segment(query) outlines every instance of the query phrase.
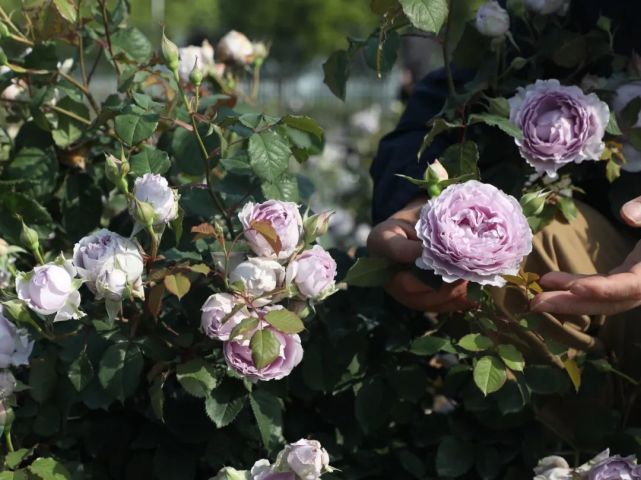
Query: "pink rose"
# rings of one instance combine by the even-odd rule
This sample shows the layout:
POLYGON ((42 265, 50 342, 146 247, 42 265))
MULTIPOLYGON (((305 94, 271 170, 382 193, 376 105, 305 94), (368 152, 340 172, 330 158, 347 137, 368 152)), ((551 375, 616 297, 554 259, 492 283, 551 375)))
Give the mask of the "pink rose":
POLYGON ((252 249, 258 256, 274 258, 282 260, 292 255, 300 242, 303 231, 303 222, 296 203, 270 200, 260 204, 246 203, 238 215, 244 229, 244 234, 252 249), (261 233, 251 226, 256 222, 269 224, 276 234, 281 246, 280 252, 276 253, 270 244, 261 233))
POLYGON ((318 245, 316 245, 300 254, 290 263, 287 269, 287 284, 294 283, 302 295, 307 298, 322 299, 332 292, 336 275, 337 264, 328 252, 318 245))

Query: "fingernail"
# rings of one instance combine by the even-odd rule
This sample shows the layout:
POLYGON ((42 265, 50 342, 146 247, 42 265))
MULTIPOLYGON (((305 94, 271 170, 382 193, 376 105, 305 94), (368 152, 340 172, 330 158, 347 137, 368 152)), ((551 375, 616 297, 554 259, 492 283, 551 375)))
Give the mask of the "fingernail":
POLYGON ((625 217, 630 220, 636 223, 641 223, 641 202, 632 201, 625 204, 622 208, 622 212, 625 217))
POLYGON ((544 312, 549 306, 548 302, 542 301, 537 301, 536 299, 531 302, 530 307, 532 311, 540 312, 544 312))

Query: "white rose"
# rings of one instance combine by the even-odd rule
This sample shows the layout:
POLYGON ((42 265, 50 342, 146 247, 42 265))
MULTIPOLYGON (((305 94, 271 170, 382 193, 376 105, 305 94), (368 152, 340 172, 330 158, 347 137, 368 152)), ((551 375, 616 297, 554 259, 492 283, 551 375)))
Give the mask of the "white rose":
POLYGON ((536 13, 543 15, 547 15, 557 13, 560 15, 566 15, 570 5, 570 0, 524 0, 525 7, 536 13))
POLYGON ((510 18, 508 12, 500 6, 496 0, 491 0, 481 6, 477 12, 476 19, 476 29, 483 35, 491 37, 501 37, 507 33, 510 27, 510 18))
MULTIPOLYGON (((281 286, 285 278, 285 271, 284 267, 274 260, 268 258, 252 257, 241 263, 232 271, 229 278, 232 283, 240 283, 243 287, 244 292, 255 298, 271 292, 281 286)), ((260 299, 265 301, 265 304, 270 302, 266 299, 260 299)), ((261 306, 259 302, 257 306, 261 306)))
POLYGON ((20 272, 16 278, 16 291, 19 299, 23 301, 32 310, 42 315, 50 315, 55 314, 54 321, 58 321, 79 318, 85 315, 79 309, 81 299, 77 289, 79 285, 74 279, 76 272, 71 261, 61 259, 59 262, 38 266, 28 273, 20 272))
MULTIPOLYGON (((133 194, 139 201, 147 203, 151 205, 154 211, 154 225, 161 225, 170 222, 176 218, 178 214, 178 196, 177 191, 169 187, 167 180, 162 175, 147 173, 141 177, 137 178, 135 182, 133 194)), ((131 214, 135 217, 136 207, 135 202, 131 202, 129 206, 131 214)))
MULTIPOLYGON (((641 81, 633 81, 622 85, 617 88, 615 96, 612 103, 613 108, 616 113, 620 114, 630 102, 636 98, 641 97, 641 81)), ((636 149, 628 142, 623 142, 623 155, 627 161, 622 166, 623 170, 631 172, 637 172, 641 171, 641 152, 636 149)), ((640 111, 637 120, 631 127, 635 128, 641 127, 641 113, 640 111)))
POLYGON ((533 480, 572 480, 572 472, 567 462, 564 458, 557 456, 549 456, 540 460, 534 470, 536 476, 533 480))
POLYGON ((214 54, 214 50, 210 43, 205 39, 200 47, 192 45, 179 49, 179 54, 180 60, 178 70, 181 80, 187 82, 195 65, 201 70, 206 73, 208 73, 215 68, 214 54))
POLYGON ((128 284, 133 285, 139 282, 144 269, 144 262, 137 243, 108 230, 104 229, 85 237, 74 246, 73 261, 78 273, 85 281, 91 291, 96 293, 96 280, 106 265, 110 268, 117 268, 126 273, 128 284))
POLYGON ((29 340, 26 330, 16 328, 16 326, 4 316, 2 307, 0 304, 0 368, 7 368, 11 365, 16 366, 28 364, 28 360, 33 348, 34 342, 29 340))
POLYGON ((122 301, 123 299, 132 297, 144 298, 144 291, 141 278, 139 277, 133 282, 129 280, 127 272, 111 265, 114 264, 107 264, 100 273, 96 279, 95 285, 96 289, 96 299, 104 299, 116 302, 122 301))
POLYGON ((245 65, 250 63, 253 61, 254 53, 254 46, 250 40, 243 34, 234 30, 232 30, 223 37, 220 40, 217 46, 218 58, 225 63, 235 63, 241 65, 245 65))
POLYGON ((4 400, 11 396, 14 391, 17 384, 16 380, 10 370, 0 370, 0 401, 4 400))
POLYGON ((318 441, 302 439, 287 446, 279 453, 273 469, 280 471, 285 471, 292 470, 300 480, 318 480, 329 468, 329 456, 327 452, 318 441))
POLYGON ((248 471, 239 471, 231 467, 223 467, 214 478, 209 480, 253 480, 248 471))

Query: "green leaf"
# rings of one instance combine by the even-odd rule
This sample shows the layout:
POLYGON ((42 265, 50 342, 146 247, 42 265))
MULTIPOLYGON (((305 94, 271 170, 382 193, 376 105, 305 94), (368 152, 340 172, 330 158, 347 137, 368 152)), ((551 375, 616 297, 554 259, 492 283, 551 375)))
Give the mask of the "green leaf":
POLYGON ((380 377, 374 377, 367 380, 358 391, 354 402, 355 416, 364 433, 371 433, 385 426, 389 418, 390 406, 390 398, 387 386, 380 377))
POLYGON ((116 133, 121 140, 128 145, 133 146, 150 137, 155 131, 158 125, 159 118, 158 114, 147 112, 135 104, 125 108, 125 113, 119 115, 114 119, 116 133))
POLYGON ((156 377, 153 382, 149 389, 150 404, 154 413, 159 420, 164 422, 164 410, 165 398, 163 389, 165 378, 162 374, 156 377))
POLYGON ((295 129, 310 133, 317 137, 319 140, 324 138, 324 133, 322 127, 314 120, 310 117, 301 115, 288 115, 282 118, 282 122, 295 129))
POLYGON ((146 35, 136 28, 125 28, 117 31, 111 35, 111 41, 115 56, 125 55, 137 63, 144 63, 152 56, 153 48, 146 35))
POLYGON ((29 183, 24 187, 18 188, 30 197, 35 197, 39 199, 47 197, 52 193, 55 188, 58 174, 58 162, 52 149, 43 150, 39 148, 26 147, 20 149, 6 168, 3 175, 3 179, 15 180, 28 179, 29 183))
POLYGON ((273 310, 267 313, 264 318, 268 323, 281 332, 288 334, 297 334, 305 329, 303 322, 297 314, 285 309, 281 310, 273 310))
POLYGON ((7 453, 4 460, 6 466, 10 469, 14 469, 18 467, 22 462, 28 454, 29 455, 33 450, 31 449, 22 448, 15 451, 7 453))
MULTIPOLYGON (((61 148, 66 148, 75 142, 80 139, 87 126, 84 122, 80 121, 65 114, 58 112, 58 120, 57 127, 52 132, 52 136, 57 146, 61 148)), ((73 100, 67 96, 57 103, 57 107, 73 113, 79 117, 90 121, 89 109, 84 104, 73 100)))
POLYGON ((261 178, 271 182, 279 179, 289 166, 289 159, 291 155, 291 151, 287 142, 280 136, 272 131, 265 131, 251 136, 249 140, 248 152, 250 157, 250 164, 255 174, 261 178))
POLYGON ((474 114, 470 115, 469 120, 471 123, 480 122, 487 124, 487 125, 497 127, 505 133, 517 139, 523 139, 523 134, 520 128, 518 127, 507 118, 497 115, 486 113, 482 113, 480 114, 474 114))
POLYGON ((57 377, 54 363, 48 358, 31 359, 30 366, 29 379, 30 393, 31 397, 39 403, 45 403, 53 393, 57 382, 57 377))
POLYGON ((282 403, 280 399, 267 391, 260 389, 255 389, 250 395, 250 404, 260 432, 261 438, 265 447, 269 451, 276 451, 284 442, 283 434, 282 403))
POLYGON ((347 51, 343 50, 334 51, 323 65, 324 77, 324 82, 329 88, 334 95, 344 101, 346 96, 347 81, 350 74, 350 59, 347 51))
POLYGON ((479 158, 479 153, 477 145, 472 140, 453 145, 447 148, 443 154, 441 162, 452 180, 458 177, 466 177, 470 176, 477 179, 479 178, 479 172, 477 163, 479 158))
POLYGON ((615 112, 611 110, 608 123, 606 127, 606 132, 612 135, 619 136, 623 135, 623 134, 618 124, 618 123, 615 112))
MULTIPOLYGON (((201 150, 193 132, 182 128, 177 128, 173 133, 171 137, 171 153, 175 160, 175 164, 179 171, 189 175, 203 177, 204 170, 201 150)), ((198 129, 204 144, 207 151, 211 152, 220 147, 220 143, 218 135, 205 124, 201 124, 198 129)), ((211 169, 216 166, 217 156, 210 160, 211 169)))
POLYGON ((73 1, 71 0, 54 0, 54 4, 57 10, 63 18, 71 23, 75 23, 77 18, 77 11, 73 1))
POLYGON ((472 334, 468 334, 463 337, 459 340, 458 345, 468 351, 477 352, 489 349, 494 345, 491 339, 485 336, 478 334, 474 333, 472 334))
POLYGON ((285 174, 274 182, 262 182, 261 189, 266 198, 270 199, 294 202, 299 202, 299 187, 297 178, 291 175, 285 174))
POLYGON ((280 352, 280 344, 271 330, 265 329, 257 330, 252 337, 250 343, 253 361, 257 369, 262 369, 274 361, 278 356, 280 352))
POLYGON ((15 214, 21 215, 25 222, 36 230, 41 237, 45 237, 51 232, 51 228, 53 221, 49 213, 40 203, 24 194, 8 192, 2 193, 0 188, 0 235, 8 241, 14 244, 20 244, 20 235, 22 228, 20 221, 16 220, 15 214))
POLYGON ((403 11, 414 27, 429 33, 438 33, 441 29, 447 18, 448 12, 448 7, 447 0, 398 0, 402 7, 403 11))
POLYGON ((476 362, 473 373, 473 377, 476 384, 484 395, 486 395, 498 391, 503 385, 507 378, 505 367, 502 362, 498 358, 491 356, 485 356, 476 362))
POLYGON ((34 475, 40 479, 45 480, 71 480, 71 475, 66 467, 52 458, 37 458, 27 469, 34 475))
POLYGON ((568 197, 558 197, 557 204, 563 215, 567 221, 572 221, 577 217, 578 213, 577 208, 573 199, 568 197))
POLYGON ((514 345, 510 344, 502 344, 498 346, 498 351, 499 355, 508 368, 517 371, 523 371, 525 367, 525 362, 524 358, 522 354, 514 345))
POLYGON ((470 470, 474 464, 474 448, 466 441, 452 435, 444 437, 440 442, 436 454, 436 467, 439 478, 454 478, 462 476, 470 470))
POLYGON ((94 369, 85 351, 81 351, 78 356, 69 366, 67 375, 74 388, 79 392, 83 390, 94 377, 94 369))
POLYGON ((183 298, 189 291, 191 287, 191 283, 188 277, 181 273, 177 273, 175 274, 166 276, 163 281, 166 288, 169 292, 176 296, 179 300, 183 298))
POLYGON ((131 174, 137 177, 149 173, 164 175, 171 166, 171 162, 167 153, 163 151, 144 144, 142 150, 137 154, 132 156, 130 160, 131 170, 131 174))
POLYGON ((138 346, 132 343, 126 342, 121 342, 110 346, 104 353, 99 365, 98 378, 102 387, 110 394, 112 398, 117 399, 123 403, 125 399, 133 394, 137 389, 142 371, 144 361, 142 355, 138 346))
POLYGON ((205 404, 207 414, 218 428, 222 428, 230 424, 244 407, 246 399, 246 395, 238 395, 224 385, 213 391, 211 395, 207 397, 205 404))
POLYGON ((176 373, 176 378, 184 389, 191 395, 201 398, 207 397, 218 385, 218 379, 213 365, 208 364, 201 358, 195 358, 187 362, 177 366, 176 373))
POLYGON ((419 151, 418 156, 420 158, 425 150, 431 145, 436 137, 442 133, 450 129, 457 128, 461 128, 463 125, 458 122, 450 122, 442 118, 435 118, 431 123, 431 127, 429 131, 424 138, 422 145, 419 151))
POLYGON ((382 286, 386 284, 397 270, 397 264, 389 259, 382 257, 360 257, 356 262, 349 270, 343 280, 350 286, 363 287, 371 287, 382 286))
POLYGON ((449 14, 450 17, 447 29, 447 36, 448 48, 450 55, 454 52, 464 33, 466 26, 474 19, 479 8, 484 2, 484 0, 451 0, 450 5, 451 10, 449 14))
POLYGON ((242 320, 239 324, 234 327, 230 333, 229 338, 234 339, 256 329, 259 323, 259 319, 255 317, 250 317, 242 320))
POLYGON ((99 185, 96 183, 97 179, 86 173, 74 172, 68 172, 63 187, 63 198, 61 204, 63 217, 62 222, 70 238, 74 240, 78 240, 92 231, 99 228, 103 210, 103 203, 102 199, 103 193, 99 185), (82 222, 77 220, 82 218, 82 222))
POLYGON ((451 350, 451 345, 449 340, 445 338, 427 335, 418 338, 413 341, 410 347, 410 352, 422 356, 431 356, 442 350, 451 350))
POLYGON ((376 71, 379 76, 392 70, 397 58, 397 53, 400 46, 400 37, 397 32, 391 31, 384 36, 381 43, 378 33, 369 37, 366 43, 363 51, 365 60, 368 66, 376 71))

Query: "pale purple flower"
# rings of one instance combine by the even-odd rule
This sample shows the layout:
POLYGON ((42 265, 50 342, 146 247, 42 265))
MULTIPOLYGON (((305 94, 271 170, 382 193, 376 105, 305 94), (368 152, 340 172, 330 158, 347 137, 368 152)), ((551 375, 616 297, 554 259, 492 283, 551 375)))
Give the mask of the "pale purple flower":
POLYGON ((285 471, 286 472, 279 471, 275 471, 267 459, 262 459, 257 461, 256 461, 250 472, 250 476, 251 480, 298 480, 296 476, 293 472, 285 471))
POLYGON ((303 480, 318 480, 329 468, 329 456, 327 452, 318 441, 313 440, 302 439, 294 443, 288 445, 279 453, 273 469, 280 471, 293 471, 298 479, 303 480))
MULTIPOLYGON (((158 174, 147 173, 135 180, 133 194, 137 200, 148 203, 152 206, 154 213, 153 225, 161 225, 170 222, 176 218, 178 214, 178 195, 177 191, 171 188, 165 178, 158 174)), ((135 201, 131 201, 129 207, 131 214, 135 216, 136 208, 135 201)))
POLYGON ((520 150, 522 157, 540 173, 544 172, 554 178, 558 169, 569 163, 580 163, 585 160, 599 160, 605 146, 603 138, 609 119, 609 107, 594 94, 586 94, 577 86, 561 86, 558 80, 539 80, 525 88, 519 88, 517 94, 509 100, 510 108, 510 120, 523 130, 523 138, 515 140, 520 150))
POLYGON ((418 267, 434 271, 447 283, 463 279, 486 285, 503 286, 505 282, 501 275, 516 274, 523 259, 532 250, 532 234, 527 221, 517 200, 491 185, 472 180, 467 182, 449 186, 439 196, 432 199, 422 208, 416 230, 417 234, 423 245, 422 255, 416 262, 418 267))
POLYGON ((307 298, 318 299, 324 298, 333 291, 337 268, 336 263, 332 256, 319 245, 315 245, 310 249, 303 252, 291 261, 287 269, 287 284, 295 284, 302 296, 307 298))
POLYGON ((621 457, 617 455, 606 459, 598 463, 591 468, 588 473, 587 480, 637 480, 641 479, 641 467, 634 462, 634 457, 621 457))
POLYGON ((270 294, 283 285, 285 278, 286 271, 283 266, 276 261, 269 258, 251 257, 236 266, 229 276, 229 281, 239 285, 245 293, 253 298, 256 305, 260 306, 270 303, 270 294))
POLYGON ((55 314, 54 321, 58 321, 79 318, 85 315, 79 310, 80 296, 78 289, 79 283, 74 280, 76 271, 71 261, 62 259, 57 263, 51 263, 35 267, 31 272, 18 274, 16 278, 16 291, 19 299, 23 301, 32 310, 42 315, 51 315, 55 314))
POLYGON ((26 365, 33 349, 34 341, 30 341, 26 330, 17 328, 13 323, 4 316, 2 304, 0 306, 0 369, 8 368, 10 366, 15 366, 26 365))
POLYGON ((252 249, 258 256, 276 258, 281 260, 286 259, 292 255, 300 242, 303 231, 303 222, 296 203, 273 200, 269 200, 260 204, 246 203, 238 215, 244 230, 244 234, 252 249), (281 244, 280 252, 276 253, 270 244, 261 233, 251 226, 256 222, 269 224, 275 232, 281 244))
POLYGON ((475 24, 476 28, 482 35, 490 37, 502 37, 509 31, 510 25, 510 18, 508 12, 503 8, 499 4, 496 0, 491 0, 481 5, 477 12, 475 24))
POLYGON ((201 318, 201 327, 204 333, 211 338, 223 341, 229 340, 232 330, 246 318, 250 317, 247 307, 243 306, 232 315, 230 315, 238 305, 242 304, 242 300, 235 296, 227 293, 217 293, 210 296, 203 305, 201 309, 202 313, 201 318), (223 321, 228 315, 229 317, 223 324, 223 321))
POLYGON ((228 341, 224 343, 224 356, 228 366, 241 375, 251 380, 265 381, 272 380, 277 380, 288 376, 291 372, 301 361, 303 357, 303 351, 300 338, 297 334, 285 334, 271 327, 263 324, 261 328, 270 330, 273 334, 280 345, 280 352, 276 359, 266 366, 260 369, 256 367, 252 358, 252 352, 250 346, 240 342, 232 341, 228 341))

